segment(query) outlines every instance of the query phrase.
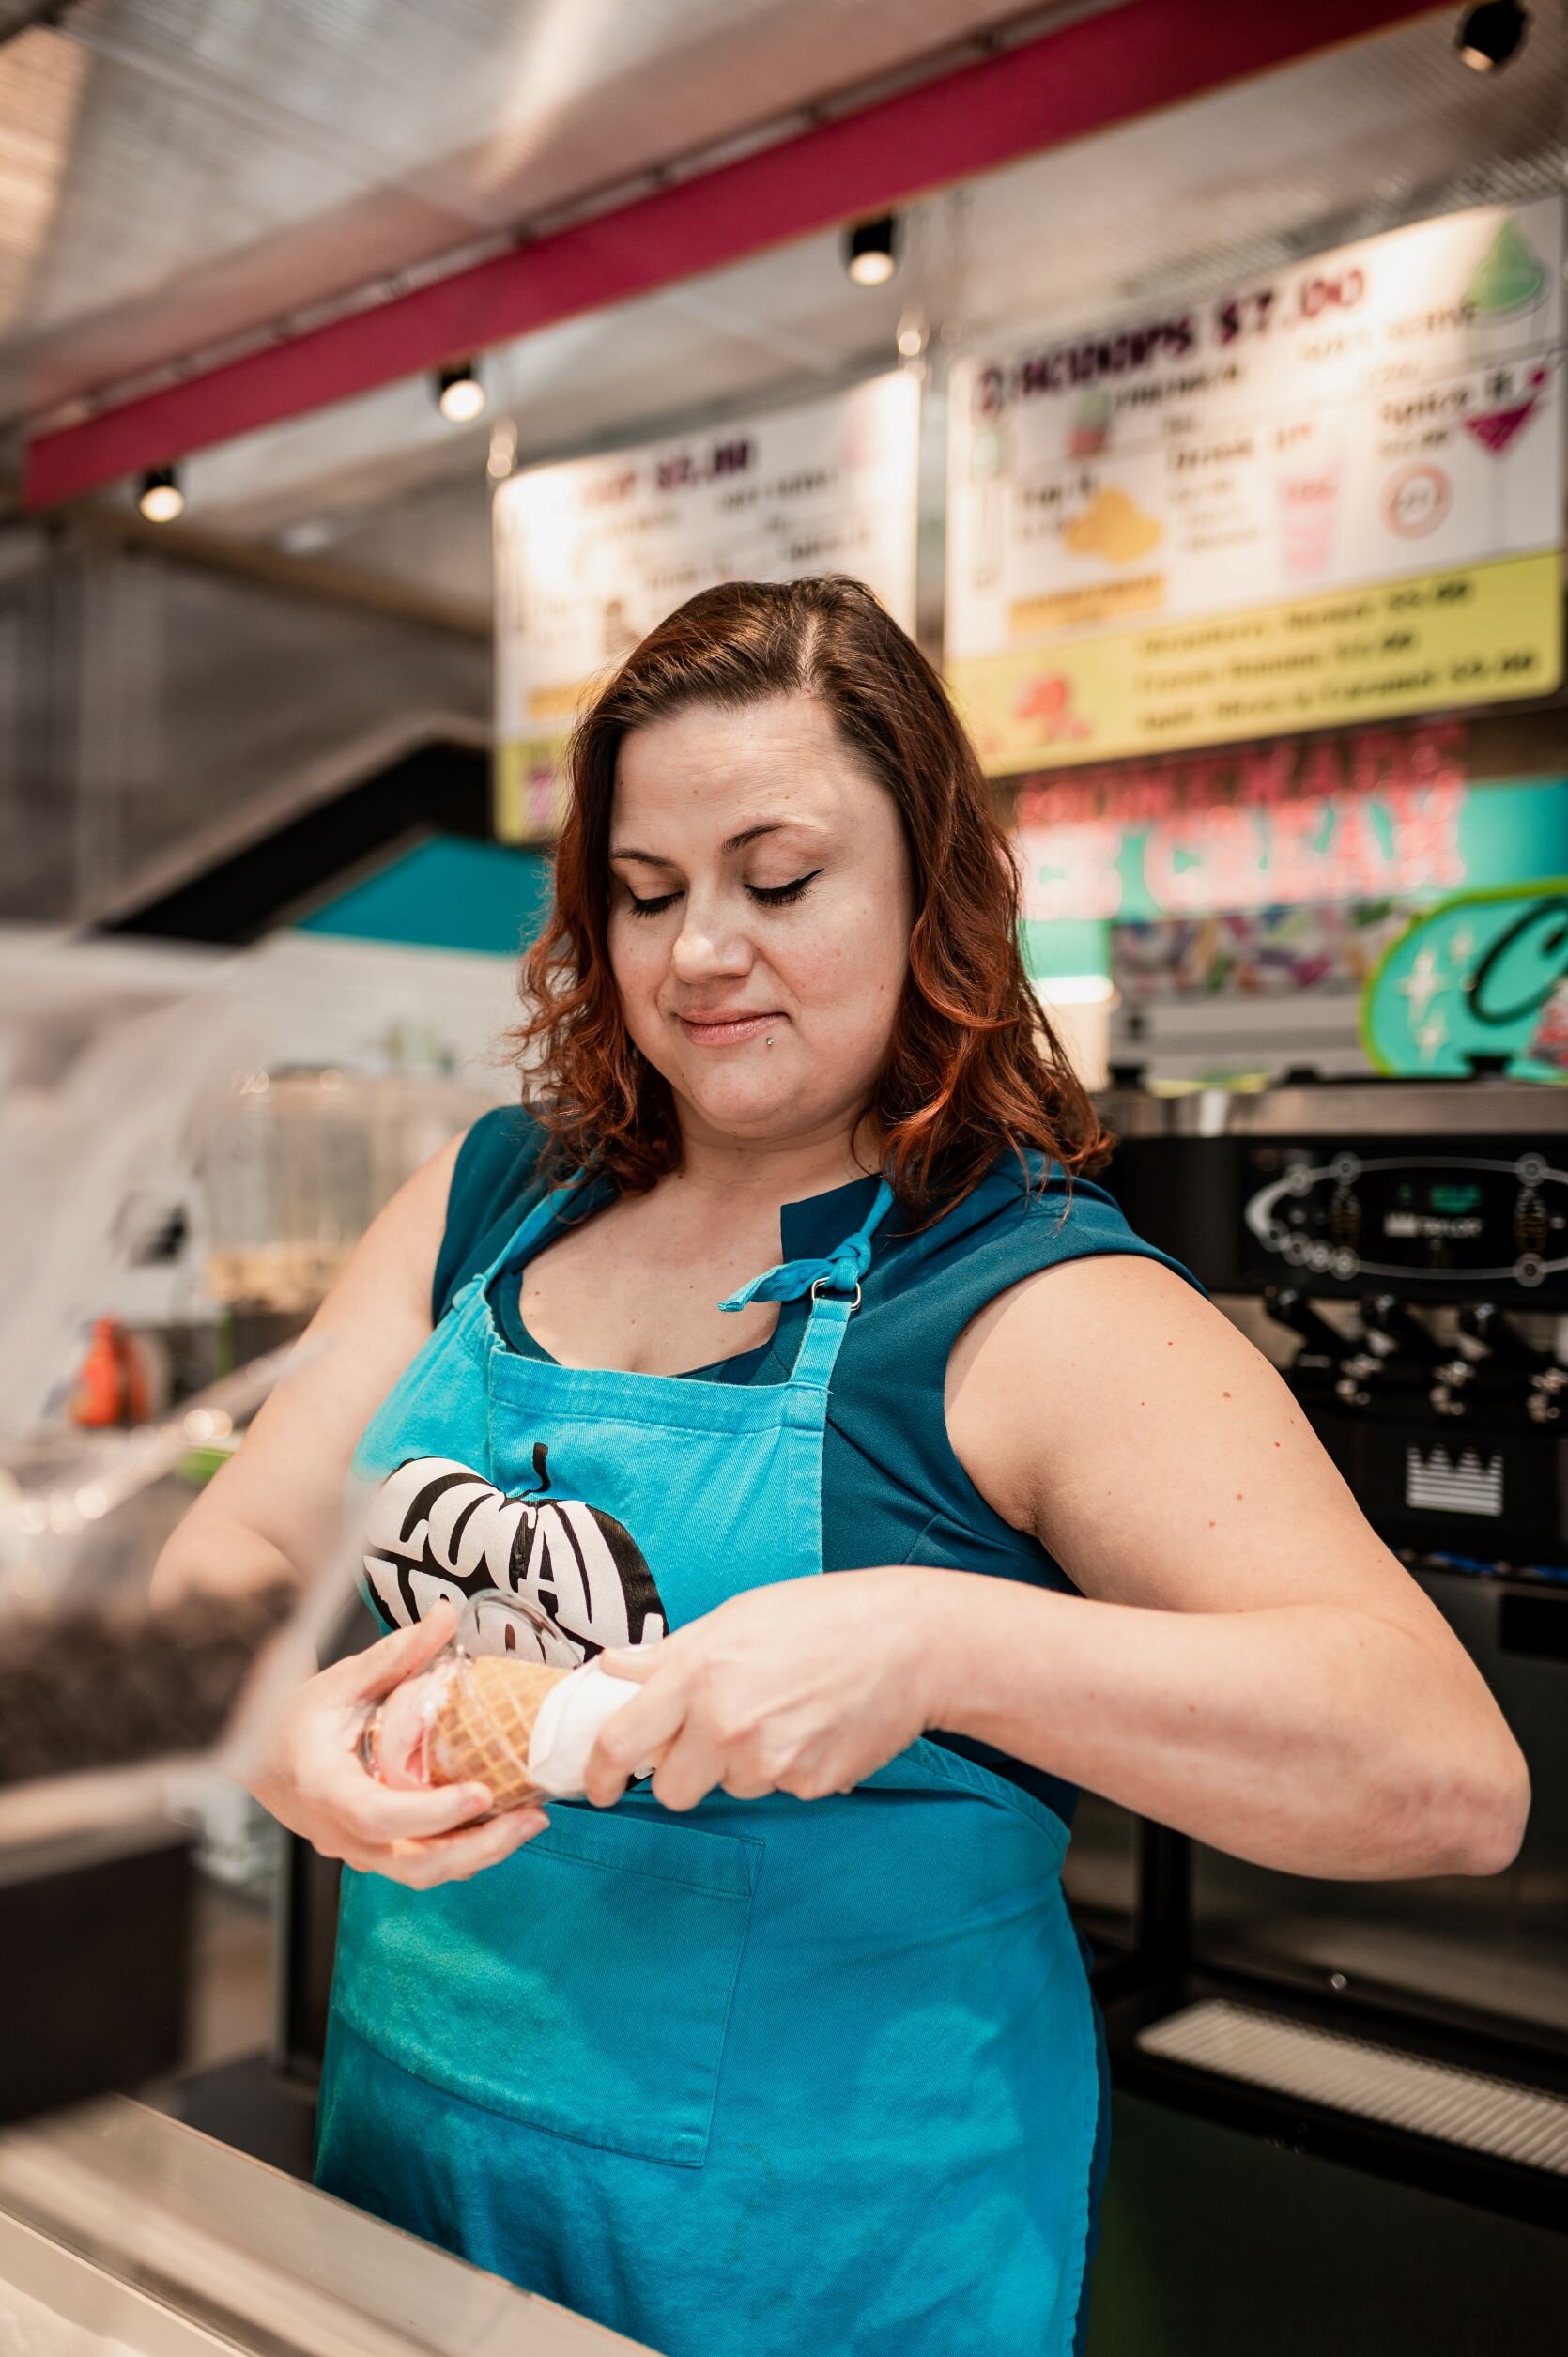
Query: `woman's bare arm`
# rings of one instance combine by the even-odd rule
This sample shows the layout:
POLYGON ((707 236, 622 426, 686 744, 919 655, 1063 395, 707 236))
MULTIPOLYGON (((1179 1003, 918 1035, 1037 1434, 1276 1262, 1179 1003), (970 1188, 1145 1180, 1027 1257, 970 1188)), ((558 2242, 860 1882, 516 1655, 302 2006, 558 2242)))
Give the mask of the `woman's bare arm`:
POLYGON ((459 1141, 454 1140, 415 1173, 372 1224, 306 1331, 320 1351, 277 1389, 254 1420, 239 1449, 208 1487, 167 1542, 154 1572, 154 1599, 167 1599, 192 1587, 254 1585, 283 1576, 301 1577, 325 1560, 340 1536, 351 1457, 366 1423, 431 1331, 430 1291, 459 1141))
POLYGON ((1011 1524, 1033 1533, 1070 1574, 1084 1599, 1038 1594, 998 1580, 966 1582, 965 1609, 945 1635, 936 1723, 976 1736, 1237 1855, 1299 1872, 1339 1877, 1499 1870, 1517 1851, 1530 1799, 1524 1761, 1480 1674, 1422 1591, 1370 1529, 1281 1378, 1215 1309, 1159 1264, 1125 1256, 1069 1262, 1018 1285, 981 1312, 952 1354, 947 1421, 957 1455, 984 1498, 1011 1524))

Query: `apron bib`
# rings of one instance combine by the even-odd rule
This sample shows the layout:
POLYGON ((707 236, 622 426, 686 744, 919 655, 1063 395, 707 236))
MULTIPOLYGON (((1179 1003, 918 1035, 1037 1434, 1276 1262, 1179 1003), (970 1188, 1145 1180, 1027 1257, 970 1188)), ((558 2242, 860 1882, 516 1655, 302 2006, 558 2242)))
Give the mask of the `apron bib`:
MULTIPOLYGON (((1058 1876, 1068 1833, 1043 1805, 987 1769, 922 1738, 848 1795, 736 1801, 721 1792, 675 1815, 637 1786, 612 1810, 553 1802, 548 1829, 495 1869, 425 1893, 346 1870, 318 2131, 317 2182, 346 2198, 671 2357, 1069 2357, 1079 2311, 1099 2082, 1091 1999, 1058 1876)), ((889 1192, 884 1186, 866 1224, 827 1262, 787 1264, 731 1299, 813 1297, 791 1379, 762 1387, 565 1367, 512 1353, 496 1331, 488 1293, 515 1277, 561 1217, 565 1194, 538 1205, 491 1269, 469 1282, 364 1432, 355 1470, 380 1484, 367 1544, 366 1580, 384 1621, 407 1624, 437 1598, 521 1593, 551 1620, 550 1657, 572 1663, 607 1645, 651 1642, 749 1587, 822 1573, 821 1481, 828 1382, 889 1192)))

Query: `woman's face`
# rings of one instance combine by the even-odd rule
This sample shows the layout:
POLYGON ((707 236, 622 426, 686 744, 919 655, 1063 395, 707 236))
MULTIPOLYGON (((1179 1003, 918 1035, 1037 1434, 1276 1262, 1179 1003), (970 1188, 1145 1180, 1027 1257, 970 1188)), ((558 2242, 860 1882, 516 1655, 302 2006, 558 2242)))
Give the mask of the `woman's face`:
POLYGON ((843 745, 824 705, 792 695, 730 712, 699 705, 627 735, 620 750, 611 826, 610 958, 631 1039, 674 1089, 685 1132, 748 1140, 801 1138, 853 1125, 884 1067, 907 968, 912 896, 908 856, 895 802, 843 745))

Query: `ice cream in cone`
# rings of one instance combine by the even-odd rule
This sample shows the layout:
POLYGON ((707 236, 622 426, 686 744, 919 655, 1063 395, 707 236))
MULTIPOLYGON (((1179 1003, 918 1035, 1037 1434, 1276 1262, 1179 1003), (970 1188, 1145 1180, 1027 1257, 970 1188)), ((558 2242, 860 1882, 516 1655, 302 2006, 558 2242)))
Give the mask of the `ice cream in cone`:
POLYGON ((470 1658, 443 1687, 428 1730, 429 1781, 440 1785, 480 1781, 489 1788, 498 1810, 515 1807, 538 1795, 540 1788, 528 1764, 535 1723, 547 1696, 570 1673, 562 1668, 522 1661, 503 1655, 470 1658))
MULTIPOLYGON (((393 1688, 368 1718, 360 1738, 360 1756, 366 1770, 385 1786, 399 1790, 472 1783, 485 1785, 499 1812, 544 1798, 581 1797, 590 1756, 604 1724, 638 1693, 638 1683, 609 1673, 595 1660, 571 1667, 526 1657, 519 1652, 470 1652, 460 1635, 435 1660, 393 1688)), ((531 1604, 490 1596, 489 1632, 509 1613, 537 1635, 548 1625, 531 1604)), ((638 1780, 653 1772, 651 1763, 633 1771, 638 1780)), ((464 1634, 478 1618, 470 1602, 464 1634)))

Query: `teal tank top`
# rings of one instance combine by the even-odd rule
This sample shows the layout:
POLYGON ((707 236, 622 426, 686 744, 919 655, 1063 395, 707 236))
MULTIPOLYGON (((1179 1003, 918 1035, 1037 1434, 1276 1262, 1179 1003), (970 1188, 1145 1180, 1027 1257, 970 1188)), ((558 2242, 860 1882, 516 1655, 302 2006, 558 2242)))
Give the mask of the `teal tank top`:
MULTIPOLYGON (((979 1186, 942 1218, 920 1229, 896 1206, 884 1224, 856 1313, 850 1320, 830 1388, 822 1465, 822 1562, 827 1572, 901 1563, 991 1574, 1076 1594, 1068 1575, 1035 1539, 1010 1527, 982 1498, 954 1454, 945 1420, 944 1385, 948 1356, 961 1331, 987 1302, 1023 1278, 1064 1261, 1116 1252, 1157 1259, 1192 1283, 1188 1271, 1136 1236, 1110 1196, 1087 1179, 1067 1183, 1055 1168, 1042 1189, 1043 1158, 1030 1155, 1027 1183, 1017 1156, 1006 1150, 979 1186)), ((445 1230, 434 1275, 432 1311, 437 1323, 466 1279, 488 1266, 545 1189, 535 1174, 545 1132, 524 1109, 506 1107, 483 1116, 464 1139, 453 1175, 445 1230)), ((823 1256, 869 1213, 879 1181, 872 1175, 781 1209, 783 1260, 823 1256)), ((769 1343, 688 1374, 701 1379, 760 1385, 787 1379, 805 1328, 809 1301, 785 1302, 769 1343)), ((1077 1789, 967 1736, 940 1733, 934 1739, 1009 1778, 1071 1824, 1077 1789)), ((521 1323, 515 1279, 491 1297, 498 1325, 511 1348, 524 1357, 549 1358, 521 1323)))

